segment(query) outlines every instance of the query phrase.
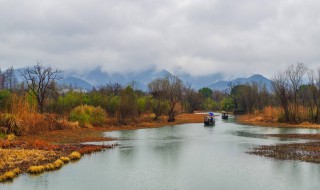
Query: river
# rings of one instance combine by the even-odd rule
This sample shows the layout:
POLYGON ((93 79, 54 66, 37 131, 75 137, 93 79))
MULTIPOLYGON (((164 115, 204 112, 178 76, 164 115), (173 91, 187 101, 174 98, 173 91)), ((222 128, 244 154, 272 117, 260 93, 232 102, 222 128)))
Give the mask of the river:
POLYGON ((11 183, 1 184, 0 189, 11 190, 15 189, 20 190, 97 190, 101 189, 122 190, 128 189, 133 190, 160 190, 188 190, 235 189, 239 190, 290 189, 318 190, 320 186, 320 165, 295 161, 280 161, 248 154, 245 152, 258 145, 293 142, 289 140, 262 136, 261 134, 302 133, 319 133, 319 130, 309 129, 290 129, 250 126, 234 123, 231 117, 227 122, 218 118, 214 127, 205 127, 201 124, 186 124, 159 128, 109 132, 104 135, 119 138, 119 146, 113 149, 85 156, 79 162, 68 164, 58 171, 50 172, 35 176, 26 174, 19 177, 11 183))

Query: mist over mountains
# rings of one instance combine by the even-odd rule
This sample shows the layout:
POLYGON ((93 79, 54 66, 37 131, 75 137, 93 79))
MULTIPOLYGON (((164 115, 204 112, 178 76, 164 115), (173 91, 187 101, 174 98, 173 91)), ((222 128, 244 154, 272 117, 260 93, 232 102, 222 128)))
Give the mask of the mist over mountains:
MULTIPOLYGON (((76 73, 67 71, 62 74, 64 75, 63 79, 58 81, 59 85, 67 86, 71 86, 74 88, 78 88, 88 90, 90 90, 94 87, 98 87, 105 84, 117 82, 124 86, 129 85, 133 85, 135 89, 146 91, 148 87, 148 83, 157 78, 161 78, 173 74, 166 70, 162 70, 158 71, 154 69, 150 69, 145 71, 139 72, 132 72, 127 74, 117 73, 109 74, 102 71, 99 67, 95 69, 84 73, 80 75, 76 73)), ((265 84, 268 89, 271 89, 271 81, 262 75, 256 74, 250 77, 246 78, 238 78, 229 81, 223 80, 224 76, 222 73, 214 73, 209 75, 199 76, 193 76, 189 74, 185 73, 179 73, 181 74, 176 74, 181 80, 188 84, 193 88, 197 90, 203 87, 207 87, 211 88, 215 90, 226 90, 231 84, 235 85, 239 84, 243 84, 255 82, 260 85, 264 85, 265 84)), ((19 81, 22 81, 19 71, 22 69, 16 69, 15 72, 17 77, 19 81)))

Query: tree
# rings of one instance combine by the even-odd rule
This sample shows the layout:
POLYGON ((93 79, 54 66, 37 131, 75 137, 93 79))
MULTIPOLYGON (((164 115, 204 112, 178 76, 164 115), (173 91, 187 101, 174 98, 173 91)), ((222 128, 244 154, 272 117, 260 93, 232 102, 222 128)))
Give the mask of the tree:
POLYGON ((111 82, 107 84, 99 87, 99 92, 100 92, 107 95, 112 95, 119 96, 123 88, 121 84, 116 82, 115 83, 111 83, 111 82))
POLYGON ((17 84, 17 79, 15 75, 13 67, 11 67, 7 69, 4 73, 4 87, 5 89, 9 89, 11 90, 16 88, 17 84))
POLYGON ((207 98, 211 98, 213 93, 212 89, 208 88, 209 87, 206 87, 199 89, 199 93, 206 99, 207 98))
POLYGON ((286 70, 286 74, 290 83, 290 85, 293 97, 293 106, 291 113, 293 122, 297 123, 299 119, 298 110, 299 106, 298 97, 298 93, 300 87, 301 87, 303 80, 302 82, 303 77, 306 73, 308 69, 307 68, 303 63, 298 63, 296 66, 292 65, 286 70))
POLYGON ((183 95, 183 103, 184 107, 187 112, 192 113, 196 110, 199 110, 201 105, 201 95, 199 93, 192 89, 190 84, 186 84, 185 87, 183 95))
POLYGON ((131 119, 135 119, 138 113, 137 112, 137 97, 133 89, 129 86, 128 86, 124 89, 123 89, 120 95, 119 109, 119 113, 118 118, 119 116, 119 122, 126 124, 126 122, 127 118, 131 119))
POLYGON ((29 95, 34 96, 38 104, 38 108, 41 113, 45 112, 44 111, 44 106, 47 95, 50 91, 55 91, 56 89, 54 88, 55 84, 55 81, 58 80, 63 79, 61 75, 62 71, 57 69, 53 69, 52 67, 48 66, 44 66, 38 63, 38 64, 32 67, 28 67, 22 71, 20 73, 23 78, 24 82, 26 83, 27 87, 25 90, 29 95))
POLYGON ((175 121, 175 117, 176 113, 175 112, 175 108, 178 102, 180 102, 182 99, 184 85, 181 79, 180 79, 176 76, 172 75, 168 75, 164 80, 164 88, 166 93, 166 97, 170 104, 168 116, 168 122, 172 122, 175 121))
POLYGON ((284 122, 286 122, 290 121, 289 114, 289 100, 288 102, 289 96, 289 91, 287 75, 283 72, 279 72, 274 76, 272 80, 272 84, 273 90, 277 100, 279 101, 281 106, 283 110, 285 115, 284 122))
POLYGON ((149 84, 149 90, 155 99, 159 100, 159 106, 162 100, 165 99, 169 104, 168 118, 168 122, 172 122, 175 121, 175 114, 176 116, 175 110, 177 103, 181 102, 182 100, 184 85, 182 81, 177 76, 171 75, 169 75, 164 78, 160 79, 156 79, 149 84))
POLYGON ((310 102, 308 106, 310 110, 310 114, 311 120, 312 122, 319 123, 320 121, 320 69, 318 69, 318 72, 316 77, 313 71, 310 71, 309 74, 309 85, 307 86, 309 91, 309 96, 305 95, 301 98, 306 99, 310 102))
POLYGON ((153 119, 156 120, 163 114, 167 111, 169 106, 167 106, 166 95, 164 84, 164 79, 155 79, 148 85, 149 91, 152 96, 151 103, 151 108, 155 116, 153 119))

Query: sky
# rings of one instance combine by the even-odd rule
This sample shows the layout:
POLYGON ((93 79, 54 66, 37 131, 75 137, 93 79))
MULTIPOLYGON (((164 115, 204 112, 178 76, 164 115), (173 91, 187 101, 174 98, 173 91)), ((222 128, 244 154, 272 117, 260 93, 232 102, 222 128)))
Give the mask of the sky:
POLYGON ((174 73, 188 73, 193 76, 198 76, 216 73, 223 73, 225 77, 246 76, 257 73, 271 77, 277 72, 299 62, 305 63, 310 69, 317 69, 320 65, 320 1, 316 0, 0 0, 0 68, 4 69, 10 66, 17 68, 34 65, 38 62, 65 70, 81 73, 100 67, 104 72, 113 73, 119 73, 137 72, 152 69, 160 70, 165 69, 174 73))

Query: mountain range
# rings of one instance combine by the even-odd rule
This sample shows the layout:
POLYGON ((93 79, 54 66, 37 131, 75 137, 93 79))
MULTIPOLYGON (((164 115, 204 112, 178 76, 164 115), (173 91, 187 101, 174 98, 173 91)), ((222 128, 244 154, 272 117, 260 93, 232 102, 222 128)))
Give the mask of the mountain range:
POLYGON ((229 81, 219 81, 212 84, 208 85, 209 88, 216 90, 225 90, 231 86, 229 85, 247 84, 249 83, 250 84, 254 82, 258 84, 258 85, 262 87, 264 84, 269 92, 270 90, 271 92, 272 84, 271 80, 270 80, 263 76, 259 74, 255 74, 250 77, 246 78, 237 78, 233 80, 229 81))
MULTIPOLYGON (((130 84, 134 84, 134 88, 139 90, 146 91, 149 83, 154 79, 164 77, 171 74, 168 70, 162 70, 158 71, 153 69, 151 69, 141 72, 134 72, 126 74, 117 73, 111 74, 104 72, 99 67, 80 75, 76 73, 72 72, 64 72, 64 76, 63 79, 58 81, 58 84, 62 86, 71 86, 74 88, 79 88, 87 90, 90 90, 94 87, 98 87, 105 84, 117 82, 124 86, 130 84)), ((215 73, 210 75, 200 76, 194 76, 184 73, 177 75, 180 79, 186 83, 191 85, 191 87, 197 90, 203 87, 207 87, 211 88, 215 90, 225 90, 229 88, 230 84, 236 85, 239 84, 243 84, 255 82, 261 85, 266 84, 267 89, 271 90, 271 81, 262 75, 256 74, 250 77, 246 78, 238 78, 229 81, 221 80, 223 77, 223 73, 215 73)), ((20 68, 15 71, 19 81, 23 79, 18 75, 20 68)))

